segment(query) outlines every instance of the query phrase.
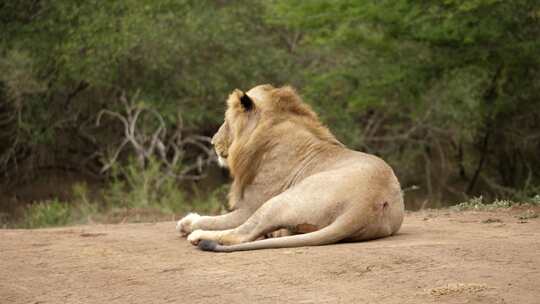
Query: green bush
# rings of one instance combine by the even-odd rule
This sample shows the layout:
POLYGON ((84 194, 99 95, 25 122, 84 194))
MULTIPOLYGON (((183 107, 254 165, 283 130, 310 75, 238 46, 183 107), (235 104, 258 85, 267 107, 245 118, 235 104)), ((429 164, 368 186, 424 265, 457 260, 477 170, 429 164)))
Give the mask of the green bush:
POLYGON ((207 193, 203 193, 197 188, 193 189, 194 194, 190 201, 190 211, 194 211, 202 213, 217 214, 226 211, 229 207, 227 204, 228 201, 227 196, 230 188, 230 184, 224 184, 207 193))
POLYGON ((166 175, 162 172, 159 161, 150 160, 145 168, 141 168, 138 164, 132 161, 125 165, 114 167, 112 177, 99 197, 92 199, 89 194, 88 186, 83 183, 76 183, 73 188, 73 200, 69 203, 54 199, 37 202, 25 208, 23 218, 18 222, 13 223, 1 218, 0 225, 26 228, 35 228, 99 222, 114 223, 126 221, 134 221, 163 220, 192 210, 205 213, 220 213, 226 209, 228 185, 222 185, 211 191, 201 191, 196 185, 191 189, 186 189, 175 177, 166 175))
POLYGON ((38 202, 31 205, 26 208, 24 217, 23 226, 27 228, 34 228, 66 225, 72 220, 72 209, 69 204, 62 202, 57 199, 53 199, 51 200, 38 202))
POLYGON ((186 201, 184 193, 180 188, 177 181, 174 177, 163 174, 160 163, 154 160, 150 160, 145 168, 141 168, 136 162, 132 161, 123 166, 115 166, 113 169, 112 178, 106 189, 102 192, 106 204, 112 207, 127 208, 147 208, 158 209, 166 213, 173 213, 185 211, 186 201))

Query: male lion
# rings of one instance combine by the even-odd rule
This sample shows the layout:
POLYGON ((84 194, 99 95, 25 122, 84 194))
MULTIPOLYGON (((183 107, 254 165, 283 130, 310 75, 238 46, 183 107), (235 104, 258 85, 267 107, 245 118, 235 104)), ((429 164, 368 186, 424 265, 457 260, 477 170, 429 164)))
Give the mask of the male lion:
POLYGON ((390 236, 398 231, 403 221, 404 207, 400 185, 391 167, 378 157, 347 149, 320 122, 317 116, 309 106, 305 104, 291 87, 275 88, 269 85, 260 85, 244 93, 236 89, 228 98, 224 122, 212 140, 221 163, 229 168, 234 179, 229 196, 234 212, 219 216, 202 216, 192 213, 177 222, 177 230, 188 237, 188 241, 204 250, 225 252, 271 248, 324 245, 344 241, 360 241, 390 236), (294 235, 265 239, 258 239, 265 235, 284 228, 294 235))

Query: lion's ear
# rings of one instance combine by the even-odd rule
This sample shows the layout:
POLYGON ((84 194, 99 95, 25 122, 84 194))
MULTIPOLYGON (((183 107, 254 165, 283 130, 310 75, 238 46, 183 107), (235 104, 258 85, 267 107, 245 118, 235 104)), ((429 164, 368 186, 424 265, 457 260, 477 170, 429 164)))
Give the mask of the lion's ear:
POLYGON ((241 104, 245 111, 250 111, 252 110, 254 106, 254 102, 253 101, 248 95, 244 93, 240 99, 241 104))

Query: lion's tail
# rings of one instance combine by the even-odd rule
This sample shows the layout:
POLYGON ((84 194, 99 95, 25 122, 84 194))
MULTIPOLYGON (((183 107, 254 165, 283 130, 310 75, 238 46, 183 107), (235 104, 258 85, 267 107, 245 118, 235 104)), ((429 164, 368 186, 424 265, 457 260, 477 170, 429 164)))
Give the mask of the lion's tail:
POLYGON ((340 241, 351 235, 350 227, 343 221, 336 220, 335 222, 320 230, 304 234, 267 239, 227 246, 220 245, 213 241, 203 240, 199 243, 199 248, 204 251, 225 252, 241 251, 262 249, 281 248, 327 245, 340 241))

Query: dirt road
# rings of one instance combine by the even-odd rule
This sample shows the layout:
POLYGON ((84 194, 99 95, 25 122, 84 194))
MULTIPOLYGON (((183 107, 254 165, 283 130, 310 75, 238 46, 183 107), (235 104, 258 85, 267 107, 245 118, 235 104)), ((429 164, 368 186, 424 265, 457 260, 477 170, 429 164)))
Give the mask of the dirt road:
POLYGON ((202 252, 175 234, 173 222, 138 224, 81 226, 57 229, 27 230, 0 230, 0 303, 267 303, 540 303, 540 218, 521 220, 516 216, 524 210, 491 212, 461 212, 439 211, 408 213, 400 234, 394 237, 368 242, 305 248, 266 250, 225 254, 202 252))

